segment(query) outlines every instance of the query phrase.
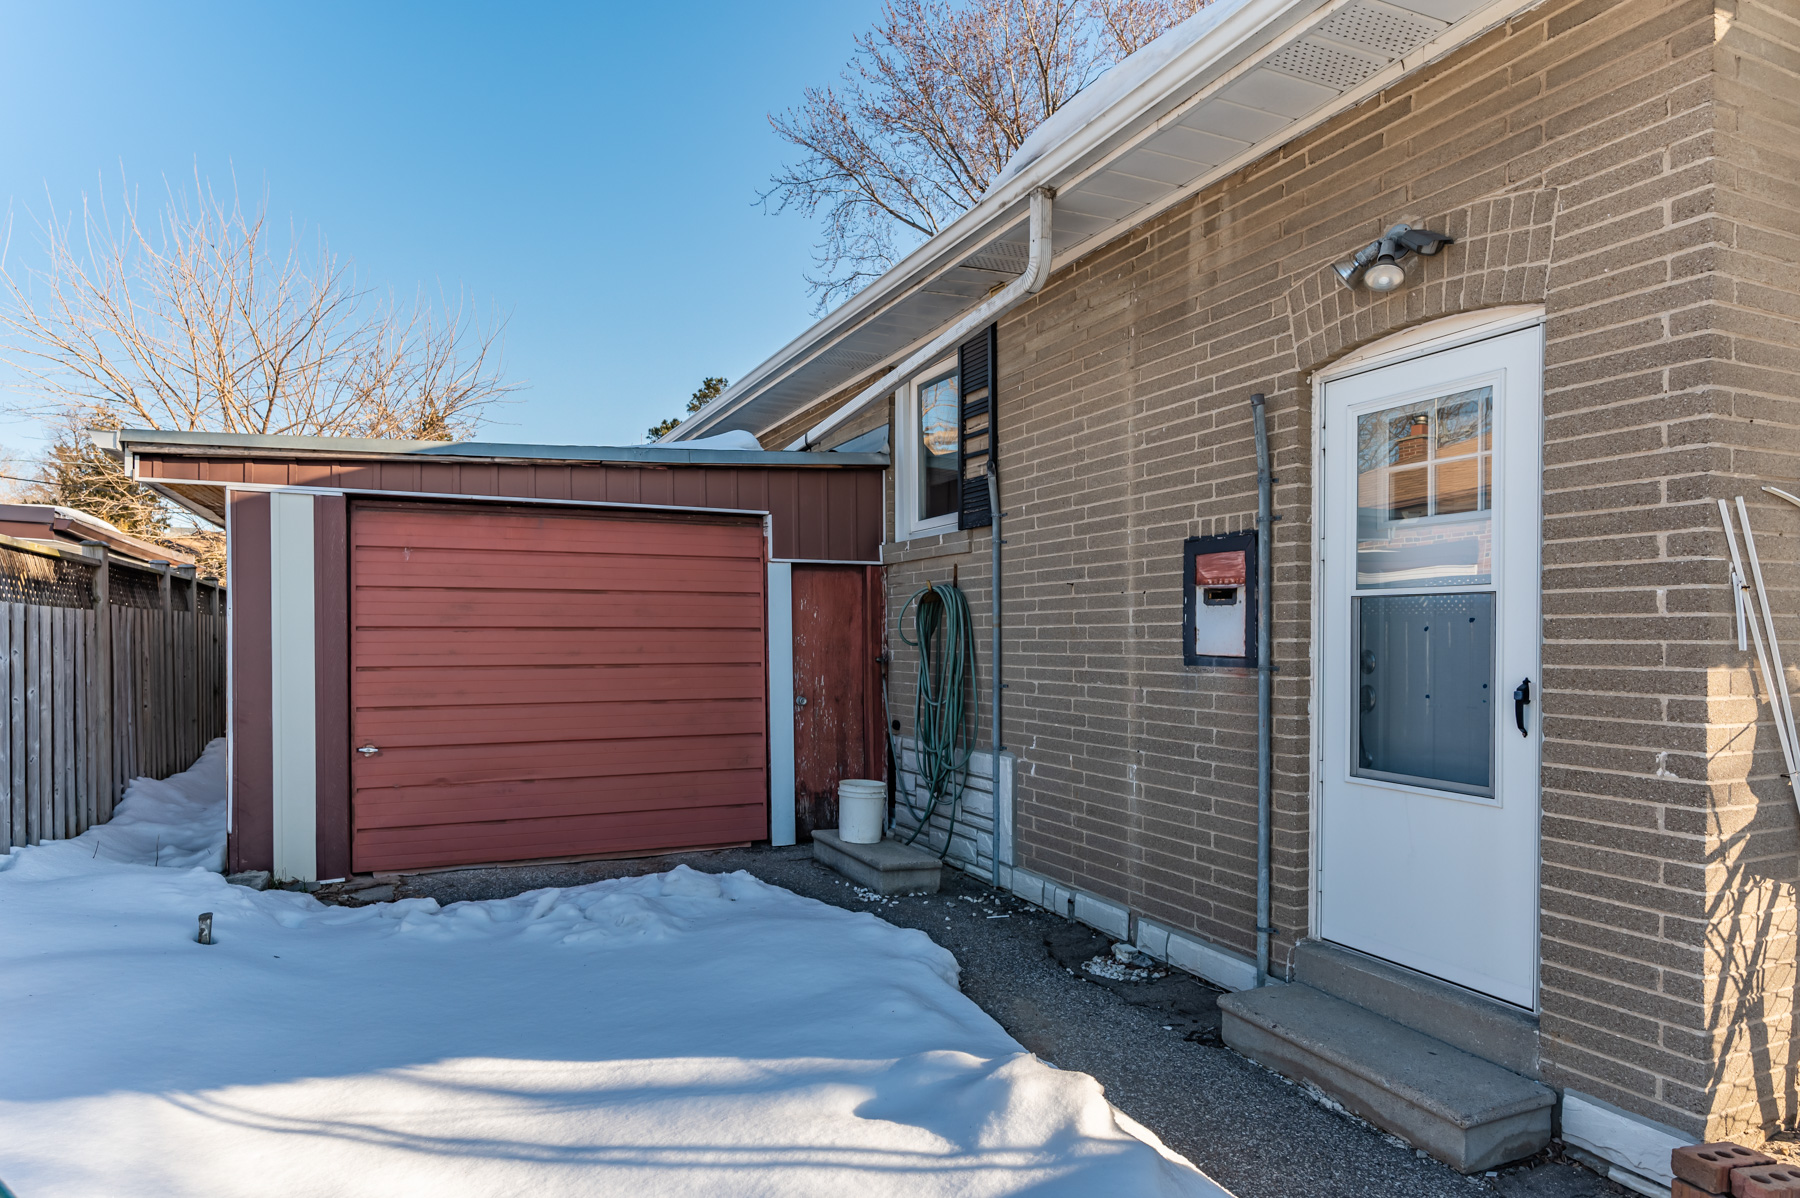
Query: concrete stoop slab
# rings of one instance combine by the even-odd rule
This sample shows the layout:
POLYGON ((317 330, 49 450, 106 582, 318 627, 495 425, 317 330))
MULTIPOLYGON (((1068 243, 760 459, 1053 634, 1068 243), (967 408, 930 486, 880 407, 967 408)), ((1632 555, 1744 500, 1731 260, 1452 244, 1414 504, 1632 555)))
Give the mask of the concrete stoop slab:
POLYGON ((1294 948, 1292 979, 1364 1008, 1534 1080, 1539 1077, 1538 1022, 1530 1014, 1456 986, 1343 947, 1318 940, 1303 940, 1294 948))
POLYGON ((845 843, 835 830, 816 830, 813 834, 813 858, 862 886, 883 895, 936 893, 940 887, 942 862, 935 854, 890 839, 874 844, 845 843))
POLYGON ((1293 1079, 1310 1082, 1357 1115, 1423 1149, 1463 1173, 1474 1173, 1533 1154, 1550 1142, 1555 1095, 1548 1087, 1351 1003, 1296 982, 1221 996, 1223 1040, 1233 1049, 1293 1079))

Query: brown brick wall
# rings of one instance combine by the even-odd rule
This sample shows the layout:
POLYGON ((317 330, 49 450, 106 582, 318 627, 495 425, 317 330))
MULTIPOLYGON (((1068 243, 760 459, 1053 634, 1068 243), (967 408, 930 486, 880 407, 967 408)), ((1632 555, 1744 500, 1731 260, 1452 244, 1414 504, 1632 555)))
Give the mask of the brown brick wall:
MULTIPOLYGON (((1681 329, 1712 338, 1716 355, 1705 370, 1683 370, 1676 383, 1704 401, 1706 425, 1694 428, 1724 456, 1710 495, 1745 497, 1788 653, 1790 683, 1800 642, 1800 570, 1800 511, 1759 491, 1766 482, 1800 494, 1800 168, 1800 10, 1790 3, 1750 0, 1720 5, 1715 20, 1712 241, 1700 254, 1714 290, 1706 312, 1679 315, 1681 329)), ((1706 918, 1686 922, 1687 939, 1704 954, 1705 974, 1699 989, 1706 1032, 1679 1045, 1707 1062, 1709 1130, 1729 1135, 1745 1128, 1795 1122, 1795 908, 1798 838, 1793 794, 1777 775, 1782 766, 1766 706, 1752 706, 1753 684, 1744 654, 1696 644, 1683 664, 1712 671, 1712 687, 1685 719, 1712 720, 1703 751, 1687 755, 1675 771, 1711 781, 1711 809, 1682 812, 1681 834, 1705 838, 1706 918)), ((1683 607, 1729 636, 1729 608, 1721 587, 1680 595, 1683 607)), ((1713 559, 1722 552, 1701 533, 1685 551, 1713 559)))
MULTIPOLYGON (((1765 502, 1753 482, 1799 477, 1800 229, 1794 182, 1800 175, 1799 43, 1792 6, 1644 0, 1552 0, 1077 263, 1001 322, 998 398, 1007 546, 1007 741, 1022 757, 1017 828, 1023 866, 1244 953, 1253 947, 1254 674, 1181 666, 1179 564, 1183 537, 1250 527, 1256 506, 1249 394, 1269 394, 1276 486, 1275 964, 1308 928, 1312 373, 1348 349, 1437 316, 1523 302, 1545 305, 1542 1017, 1545 1077, 1700 1135, 1795 1117, 1789 1038, 1794 967, 1795 810, 1732 631, 1715 497, 1749 495, 1784 612, 1800 607, 1800 512, 1765 502), (1410 268, 1411 285, 1385 298, 1342 289, 1327 266, 1397 218, 1449 229, 1459 244, 1410 268)), ((890 607, 953 565, 985 618, 987 534, 980 531, 890 547, 890 607)), ((894 694, 910 694, 902 650, 894 694)))

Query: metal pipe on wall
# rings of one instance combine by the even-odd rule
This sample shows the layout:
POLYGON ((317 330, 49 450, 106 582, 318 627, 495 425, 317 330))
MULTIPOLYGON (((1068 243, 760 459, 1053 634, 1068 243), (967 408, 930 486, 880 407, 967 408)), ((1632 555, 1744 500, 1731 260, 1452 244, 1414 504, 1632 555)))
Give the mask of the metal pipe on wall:
POLYGON ((1257 859, 1256 898, 1256 984, 1265 985, 1269 979, 1271 898, 1271 832, 1272 746, 1271 726, 1272 696, 1271 624, 1272 620, 1272 474, 1266 423, 1265 395, 1256 392, 1251 398, 1257 460, 1258 509, 1257 514, 1257 717, 1257 859))
MULTIPOLYGON (((997 889, 1001 884, 1001 809, 1002 697, 1001 623, 1002 619, 1002 513, 1000 505, 997 464, 994 454, 990 453, 987 464, 986 476, 991 518, 991 575, 992 597, 991 614, 992 636, 990 666, 992 681, 991 721, 992 727, 992 766, 991 791, 993 806, 993 828, 991 849, 992 883, 997 889)), ((989 444, 994 445, 994 406, 990 402, 989 417, 989 444)), ((995 393, 994 380, 990 379, 990 396, 995 393)))

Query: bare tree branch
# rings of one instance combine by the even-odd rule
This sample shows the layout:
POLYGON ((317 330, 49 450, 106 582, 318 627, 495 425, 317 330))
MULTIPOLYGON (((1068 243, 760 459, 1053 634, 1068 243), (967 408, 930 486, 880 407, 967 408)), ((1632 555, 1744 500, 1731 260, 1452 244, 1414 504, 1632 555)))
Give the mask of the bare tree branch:
POLYGON ((148 212, 129 188, 123 190, 119 216, 84 196, 79 215, 41 224, 44 264, 21 274, 0 273, 0 355, 25 382, 13 411, 56 421, 206 431, 447 439, 474 431, 485 409, 518 387, 504 380, 500 358, 501 322, 480 323, 464 302, 431 304, 422 291, 408 308, 358 289, 347 267, 323 242, 290 229, 282 246, 268 228, 266 197, 247 212, 235 189, 223 196, 196 174, 191 192, 168 187, 162 207, 148 212))
POLYGON ((769 210, 822 218, 823 232, 809 282, 822 307, 848 297, 895 261, 902 251, 935 233, 976 202, 1030 132, 1110 67, 1203 6, 1206 0, 888 0, 874 29, 857 38, 855 54, 835 87, 807 88, 799 107, 768 117, 773 130, 801 152, 797 160, 780 168, 758 200, 769 210))

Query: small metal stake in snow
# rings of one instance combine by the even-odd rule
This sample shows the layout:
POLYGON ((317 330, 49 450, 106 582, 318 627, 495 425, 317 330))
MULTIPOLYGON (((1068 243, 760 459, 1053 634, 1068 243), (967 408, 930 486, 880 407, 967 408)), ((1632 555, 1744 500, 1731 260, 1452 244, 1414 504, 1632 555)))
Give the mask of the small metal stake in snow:
POLYGON ((213 914, 209 912, 199 915, 197 942, 203 945, 211 945, 213 941, 213 914))

